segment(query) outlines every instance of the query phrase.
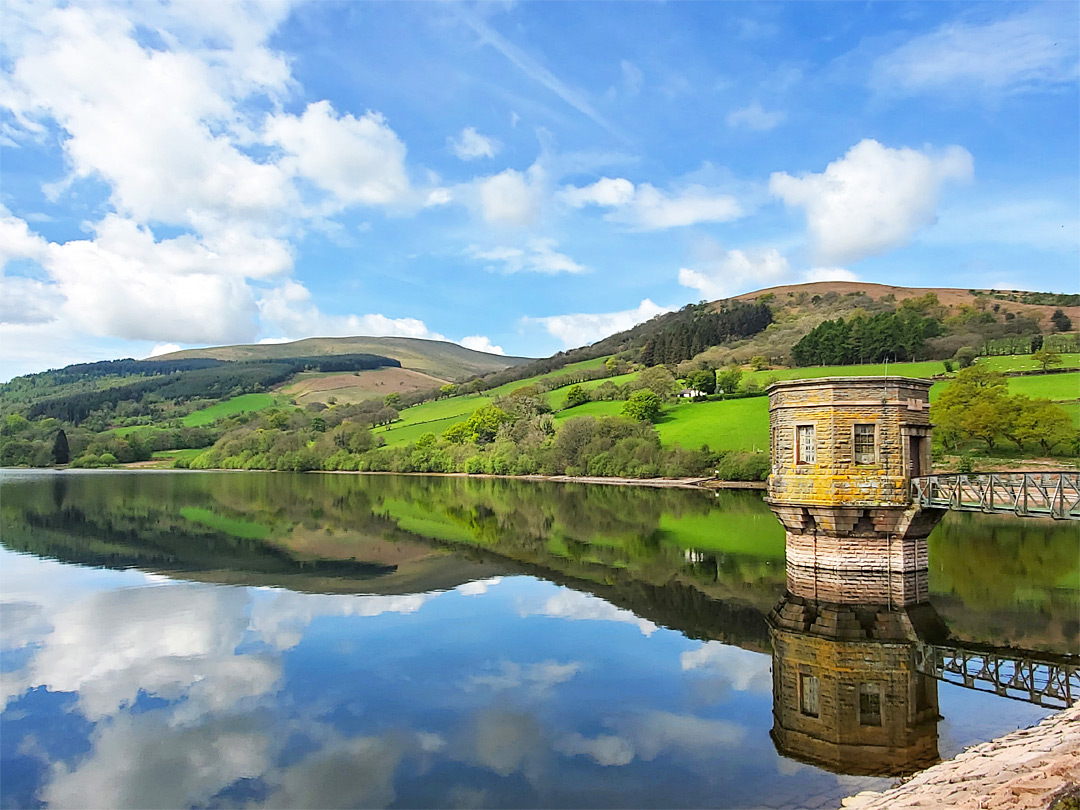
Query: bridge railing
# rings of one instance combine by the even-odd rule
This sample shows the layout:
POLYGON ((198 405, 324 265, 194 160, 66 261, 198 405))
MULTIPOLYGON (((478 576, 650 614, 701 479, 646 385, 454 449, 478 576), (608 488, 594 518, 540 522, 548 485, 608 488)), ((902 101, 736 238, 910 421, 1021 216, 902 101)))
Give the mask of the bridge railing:
POLYGON ((1045 472, 1000 472, 973 474, 951 474, 927 476, 911 479, 912 500, 916 505, 966 511, 1007 512, 1023 516, 1047 516, 1059 519, 1080 520, 1080 472, 1068 471, 1049 471, 1045 472))
POLYGON ((990 691, 1002 696, 1055 708, 1067 708, 1080 699, 1080 666, 1075 659, 1026 655, 1017 651, 989 650, 920 644, 915 649, 915 666, 918 671, 937 679, 981 691, 990 691))

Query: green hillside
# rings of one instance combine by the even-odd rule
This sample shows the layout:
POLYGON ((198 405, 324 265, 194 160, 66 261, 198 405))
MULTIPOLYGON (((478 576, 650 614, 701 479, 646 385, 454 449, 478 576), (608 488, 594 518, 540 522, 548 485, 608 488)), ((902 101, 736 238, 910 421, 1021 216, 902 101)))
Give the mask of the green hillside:
POLYGON ((376 354, 397 359, 404 368, 428 373, 440 378, 457 380, 501 370, 530 361, 530 358, 510 357, 475 351, 453 343, 423 339, 399 337, 361 337, 311 338, 287 343, 240 345, 183 350, 153 358, 160 361, 181 359, 208 358, 230 361, 270 360, 293 357, 308 357, 360 353, 376 354))

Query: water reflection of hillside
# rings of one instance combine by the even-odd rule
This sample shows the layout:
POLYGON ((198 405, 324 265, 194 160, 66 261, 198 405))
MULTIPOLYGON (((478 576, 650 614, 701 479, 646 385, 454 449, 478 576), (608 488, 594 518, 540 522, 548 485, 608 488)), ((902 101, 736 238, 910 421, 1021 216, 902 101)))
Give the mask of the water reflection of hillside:
MULTIPOLYGON (((504 573, 525 573, 591 592, 638 615, 696 637, 721 639, 759 650, 768 646, 764 617, 784 592, 783 531, 758 495, 557 484, 500 480, 427 477, 213 473, 40 475, 6 479, 2 509, 5 546, 66 561, 116 568, 131 567, 215 582, 280 586, 303 592, 407 594, 442 589, 504 573)), ((1075 534, 1055 523, 951 514, 931 538, 930 590, 935 607, 958 639, 1073 652, 1077 645, 1077 567, 1075 534)))

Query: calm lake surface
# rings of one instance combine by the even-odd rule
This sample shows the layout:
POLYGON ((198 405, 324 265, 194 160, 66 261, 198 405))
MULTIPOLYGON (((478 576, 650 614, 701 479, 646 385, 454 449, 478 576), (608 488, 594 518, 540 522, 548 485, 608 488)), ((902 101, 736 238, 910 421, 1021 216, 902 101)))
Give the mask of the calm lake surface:
MULTIPOLYGON (((842 796, 891 784, 894 778, 836 773, 779 751, 773 741, 772 648, 766 616, 785 593, 784 532, 758 495, 493 480, 269 473, 7 473, 0 476, 0 614, 3 711, 0 721, 0 803, 5 807, 673 807, 774 808, 837 807, 842 796)), ((955 640, 1071 654, 1078 652, 1078 538, 1076 524, 952 513, 930 538, 930 602, 955 640)), ((933 680, 941 718, 932 729, 940 757, 1043 718, 1050 710, 933 680)))

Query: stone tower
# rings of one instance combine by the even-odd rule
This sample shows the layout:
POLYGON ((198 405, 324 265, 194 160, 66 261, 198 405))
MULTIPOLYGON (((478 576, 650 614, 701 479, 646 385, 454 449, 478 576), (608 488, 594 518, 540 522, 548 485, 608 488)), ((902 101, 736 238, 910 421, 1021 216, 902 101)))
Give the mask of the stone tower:
POLYGON ((767 502, 786 528, 786 556, 789 572, 794 567, 817 569, 816 581, 829 588, 829 572, 835 572, 834 590, 859 588, 859 572, 871 575, 865 584, 875 592, 853 593, 852 601, 864 603, 913 604, 925 596, 911 587, 911 573, 928 568, 925 539, 943 514, 943 510, 919 509, 911 504, 910 479, 930 472, 929 380, 894 377, 861 377, 795 380, 775 383, 769 389, 771 467, 767 502))

